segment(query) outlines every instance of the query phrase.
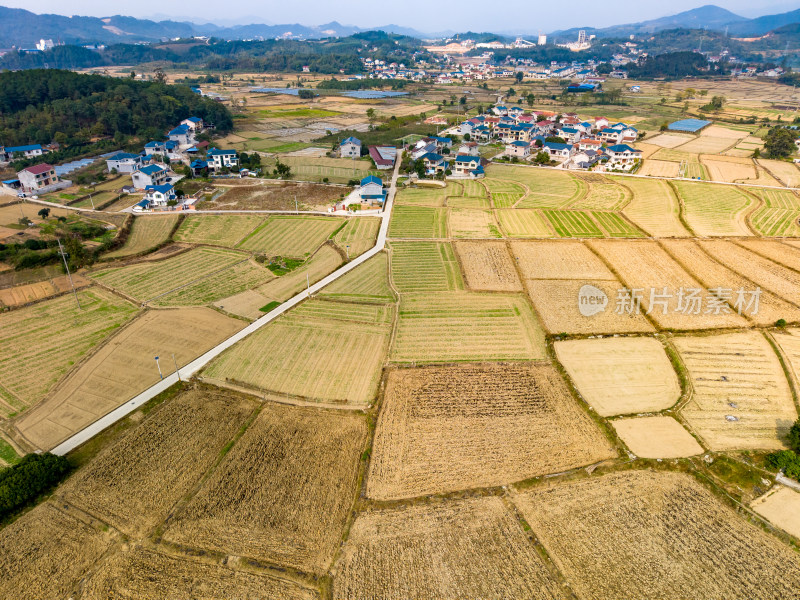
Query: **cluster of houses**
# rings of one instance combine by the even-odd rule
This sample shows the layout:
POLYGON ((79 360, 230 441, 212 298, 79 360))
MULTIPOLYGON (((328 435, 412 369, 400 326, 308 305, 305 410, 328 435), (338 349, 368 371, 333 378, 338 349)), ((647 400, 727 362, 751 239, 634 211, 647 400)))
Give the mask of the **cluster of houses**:
POLYGON ((471 141, 464 142, 455 147, 451 138, 435 136, 422 138, 414 145, 408 149, 410 157, 413 161, 423 161, 426 176, 445 175, 452 178, 468 178, 472 179, 481 178, 485 175, 484 168, 486 161, 481 159, 478 153, 478 143, 471 141))
MULTIPOLYGON (((374 163, 377 170, 391 170, 394 166, 397 154, 397 149, 393 146, 368 146, 367 153, 374 163)), ((356 137, 350 136, 341 141, 338 148, 338 154, 340 158, 359 159, 362 155, 362 142, 356 137)))
POLYGON ((457 132, 473 143, 500 141, 505 144, 505 155, 522 160, 533 160, 543 151, 549 159, 563 164, 567 168, 587 169, 596 167, 600 170, 630 171, 642 158, 642 152, 630 146, 638 139, 638 129, 623 122, 612 123, 604 117, 596 117, 590 120, 582 120, 574 113, 559 114, 546 111, 535 111, 527 112, 517 106, 495 105, 488 113, 466 120, 458 126, 457 132))

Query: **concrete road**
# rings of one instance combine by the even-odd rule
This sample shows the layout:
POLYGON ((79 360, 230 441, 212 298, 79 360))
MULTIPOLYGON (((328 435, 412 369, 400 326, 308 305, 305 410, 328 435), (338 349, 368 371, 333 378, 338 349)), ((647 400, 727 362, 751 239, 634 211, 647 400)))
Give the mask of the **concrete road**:
POLYGON ((51 452, 58 455, 66 454, 134 411, 147 402, 179 381, 179 377, 185 380, 191 377, 224 351, 243 339, 271 322, 282 314, 382 251, 385 246, 402 155, 399 151, 381 219, 382 220, 376 243, 370 250, 351 261, 313 285, 309 289, 298 294, 186 365, 180 368, 177 372, 167 376, 157 384, 149 388, 55 447, 51 452))

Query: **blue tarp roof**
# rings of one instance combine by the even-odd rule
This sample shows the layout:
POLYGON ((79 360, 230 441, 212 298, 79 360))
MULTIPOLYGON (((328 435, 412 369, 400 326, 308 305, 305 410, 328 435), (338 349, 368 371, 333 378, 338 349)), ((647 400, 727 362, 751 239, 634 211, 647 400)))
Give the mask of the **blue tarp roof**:
POLYGON ((382 180, 379 178, 375 176, 367 176, 361 180, 360 185, 362 186, 366 185, 370 183, 374 183, 378 184, 382 186, 383 184, 382 180))
POLYGON ((696 132, 711 124, 711 121, 696 119, 684 119, 672 123, 668 125, 668 129, 672 131, 679 131, 695 133, 696 132))
POLYGON ((34 144, 32 145, 27 145, 10 147, 6 147, 5 150, 7 152, 23 152, 35 150, 39 149, 40 151, 43 147, 39 144, 34 144))

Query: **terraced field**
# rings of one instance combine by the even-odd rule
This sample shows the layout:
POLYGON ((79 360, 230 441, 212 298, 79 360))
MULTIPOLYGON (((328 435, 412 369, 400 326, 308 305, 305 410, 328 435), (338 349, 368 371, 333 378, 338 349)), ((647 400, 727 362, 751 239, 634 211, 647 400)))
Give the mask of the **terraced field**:
POLYGON ((260 224, 264 221, 263 217, 256 215, 193 215, 185 217, 174 237, 179 241, 201 244, 217 245, 232 248, 239 243, 260 224))
POLYGON ((502 229, 506 236, 516 238, 554 237, 555 233, 549 220, 544 217, 540 211, 529 209, 509 209, 507 210, 498 210, 495 213, 502 229))
POLYGON ((390 359, 396 362, 432 362, 498 360, 531 360, 545 358, 543 334, 530 307, 522 295, 470 292, 401 295, 399 320, 390 359))
POLYGON ((686 221, 696 234, 703 236, 748 236, 752 234, 745 222, 745 211, 753 202, 751 198, 734 186, 678 181, 672 182, 683 201, 686 221))
POLYGON ((179 214, 167 214, 157 216, 135 217, 128 237, 125 243, 121 248, 104 255, 105 258, 122 258, 146 252, 168 241, 169 236, 179 219, 179 214))
POLYGON ((516 206, 520 208, 564 208, 582 196, 586 190, 586 184, 575 178, 565 171, 549 169, 526 167, 498 167, 490 167, 487 173, 487 177, 499 178, 518 182, 528 188, 529 194, 516 206))
POLYGON ((491 195, 493 207, 497 209, 504 208, 511 208, 525 195, 526 191, 524 187, 517 183, 511 181, 488 178, 483 180, 483 183, 486 187, 491 195))
POLYGON ((390 247, 392 252, 391 263, 392 282, 400 293, 410 293, 461 290, 464 286, 453 248, 450 243, 422 242, 393 242, 390 247))
POLYGON ((393 210, 392 218, 390 222, 388 234, 389 238, 445 238, 447 234, 447 210, 442 208, 397 206, 393 210))
POLYGON ((650 235, 657 237, 678 237, 689 236, 688 232, 680 220, 680 206, 672 188, 666 181, 637 178, 625 178, 624 185, 632 191, 632 197, 630 203, 622 210, 623 214, 650 235))
POLYGON ((794 193, 788 190, 780 190, 760 188, 749 188, 750 193, 754 194, 762 200, 763 204, 751 215, 750 220, 753 226, 759 234, 766 236, 785 237, 795 237, 800 236, 800 198, 794 193))
POLYGON ((344 224, 340 219, 321 217, 272 216, 237 246, 242 249, 260 253, 270 256, 284 256, 302 258, 314 253, 328 238, 344 224))
POLYGON ((560 237, 578 237, 582 238, 595 237, 603 237, 603 233, 598 226, 586 212, 579 211, 555 210, 546 209, 542 211, 543 215, 547 218, 552 226, 560 237))

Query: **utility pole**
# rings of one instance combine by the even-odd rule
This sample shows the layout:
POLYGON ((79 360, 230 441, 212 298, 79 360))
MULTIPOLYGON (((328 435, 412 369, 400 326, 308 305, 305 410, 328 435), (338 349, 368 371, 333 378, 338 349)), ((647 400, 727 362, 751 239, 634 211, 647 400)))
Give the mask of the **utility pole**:
POLYGON ((90 191, 89 198, 92 206, 92 210, 96 210, 94 205, 93 202, 92 194, 90 191))
POLYGON ((172 355, 175 366, 176 371, 175 371, 178 377, 179 383, 181 380, 181 378, 174 352, 172 355))
POLYGON ((296 214, 299 214, 298 201, 297 203, 296 193, 294 196, 296 210, 296 214))
POLYGON ((64 264, 70 283, 73 292, 79 309, 82 310, 74 285, 69 269, 65 254, 62 246, 60 238, 57 238, 60 253, 62 257, 64 264))
POLYGON ((159 356, 155 356, 155 359, 160 377, 161 380, 163 380, 163 374, 161 370, 159 360, 159 356))
POLYGON ((346 245, 346 250, 347 260, 349 263, 349 245, 350 244, 346 245))
POLYGON ((310 280, 308 272, 307 274, 307 292, 309 298, 310 296, 310 280))

